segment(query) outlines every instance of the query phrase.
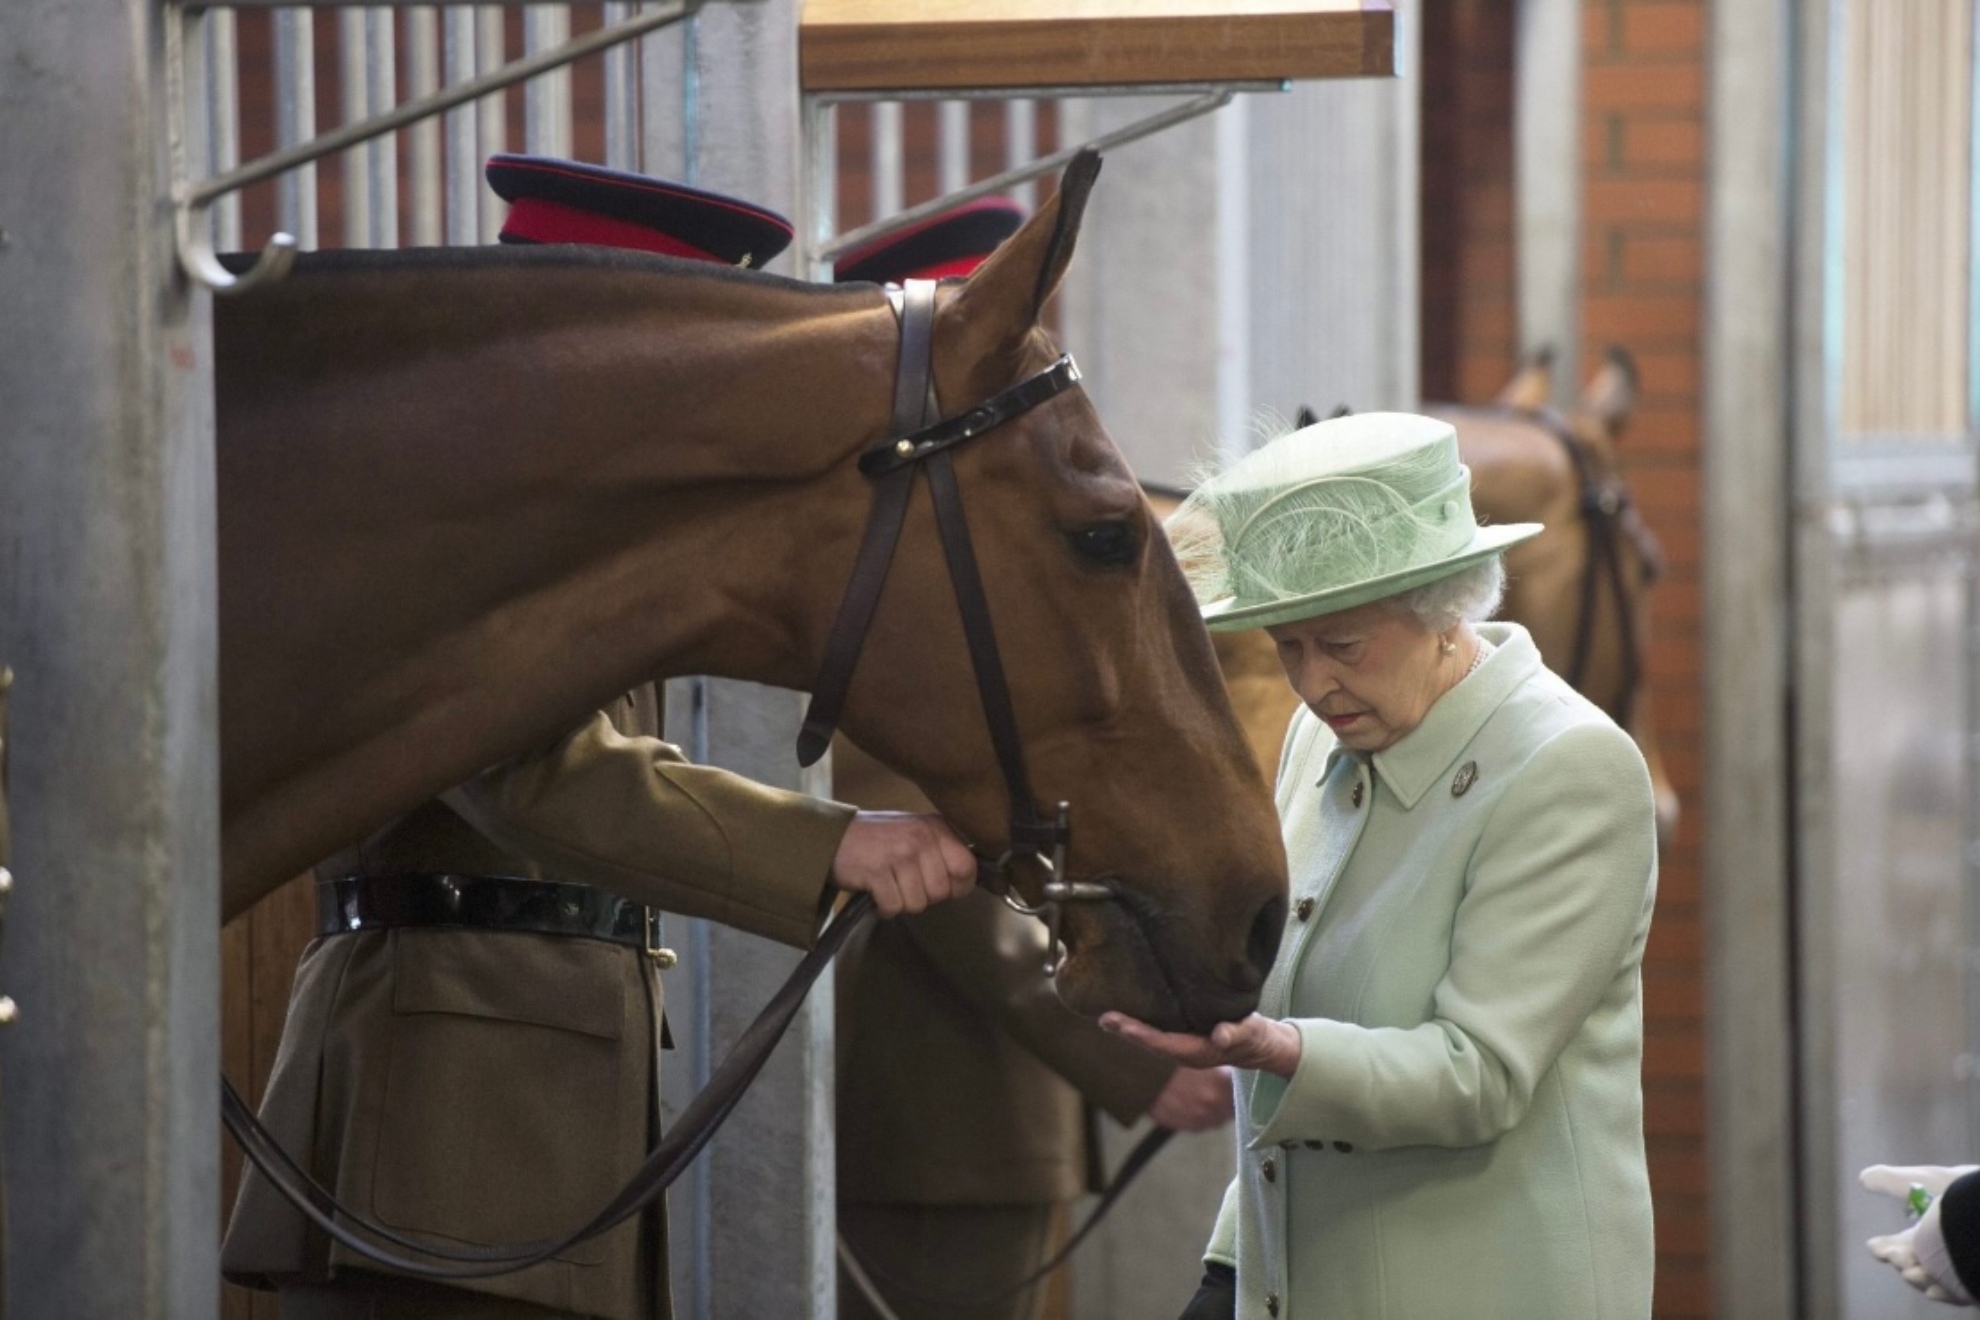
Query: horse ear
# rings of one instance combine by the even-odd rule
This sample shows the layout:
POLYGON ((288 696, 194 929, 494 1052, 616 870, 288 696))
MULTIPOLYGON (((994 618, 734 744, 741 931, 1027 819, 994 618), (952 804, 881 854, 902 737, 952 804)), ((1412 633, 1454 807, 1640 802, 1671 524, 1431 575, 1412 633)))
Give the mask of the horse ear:
POLYGON ((1603 364, 1585 387, 1578 404, 1578 410, 1596 419, 1611 437, 1619 433, 1633 410, 1638 390, 1637 370, 1632 356, 1620 346, 1611 346, 1606 350, 1603 364))
POLYGON ((953 301, 944 308, 943 323, 953 323, 960 347, 971 363, 997 359, 1020 351, 1037 324, 1045 304, 1057 289, 1070 262, 1088 198, 1102 165, 1099 153, 1089 148, 1078 153, 1064 171, 1055 195, 970 275, 953 301))
POLYGON ((1533 411, 1546 407, 1551 397, 1552 387, 1552 370, 1556 351, 1552 345, 1542 345, 1523 360, 1513 376, 1495 399, 1497 406, 1524 411, 1533 411))

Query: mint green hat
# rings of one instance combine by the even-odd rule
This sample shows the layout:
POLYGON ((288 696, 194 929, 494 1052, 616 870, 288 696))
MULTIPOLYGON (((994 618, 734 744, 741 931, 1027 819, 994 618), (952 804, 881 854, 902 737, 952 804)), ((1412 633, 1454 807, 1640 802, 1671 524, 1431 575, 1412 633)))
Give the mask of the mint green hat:
POLYGON ((1407 413, 1366 413, 1326 420, 1274 440, 1200 486, 1167 522, 1169 531, 1208 626, 1214 630, 1257 628, 1343 611, 1422 586, 1490 558, 1544 530, 1535 523, 1479 527, 1470 502, 1470 473, 1459 460, 1455 429, 1447 422, 1407 413))

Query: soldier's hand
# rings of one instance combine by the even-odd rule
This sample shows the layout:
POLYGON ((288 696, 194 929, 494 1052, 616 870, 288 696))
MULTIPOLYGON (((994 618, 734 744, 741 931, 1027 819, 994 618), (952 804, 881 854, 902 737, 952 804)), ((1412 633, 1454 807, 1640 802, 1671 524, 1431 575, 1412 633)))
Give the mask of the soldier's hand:
POLYGON ((1157 1125, 1179 1132, 1199 1132, 1212 1130, 1228 1124, 1235 1117, 1232 1072, 1224 1067, 1205 1069, 1178 1067, 1151 1106, 1147 1114, 1157 1125))
POLYGON ((920 912, 933 904, 965 895, 975 886, 978 862, 959 836, 938 816, 891 812, 859 812, 848 827, 834 860, 831 879, 842 889, 870 894, 881 917, 920 912))

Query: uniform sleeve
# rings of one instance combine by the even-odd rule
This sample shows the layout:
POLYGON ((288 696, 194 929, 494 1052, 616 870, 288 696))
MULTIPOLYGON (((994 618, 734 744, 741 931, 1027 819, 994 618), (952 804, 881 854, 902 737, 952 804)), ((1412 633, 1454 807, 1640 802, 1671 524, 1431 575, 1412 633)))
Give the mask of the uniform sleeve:
POLYGON ((1042 969, 1047 954, 1045 929, 1037 920, 1020 916, 986 891, 898 920, 936 968, 980 1011, 1093 1102, 1123 1124, 1144 1114, 1174 1072, 1175 1065, 1107 1032, 1065 1006, 1042 969))
POLYGON ((1640 961, 1655 886, 1654 802, 1638 750, 1613 726, 1588 724, 1566 730, 1540 749, 1496 805, 1477 848, 1454 920, 1449 968, 1433 994, 1430 1020, 1415 1028, 1369 1028, 1327 1019, 1296 1019, 1302 1057, 1291 1079, 1259 1074, 1253 1082, 1254 1147, 1294 1140, 1340 1140, 1371 1149, 1424 1144, 1458 1148, 1496 1139, 1522 1120, 1538 1083, 1617 978, 1640 961))
POLYGON ((656 739, 621 735, 603 713, 542 752, 499 764, 445 796, 446 804, 495 841, 540 860, 566 879, 597 885, 634 901, 723 924, 805 949, 815 940, 831 865, 854 808, 761 785, 730 772, 689 763, 676 748, 656 739))
POLYGON ((1237 1227, 1240 1192, 1239 1181, 1235 1177, 1226 1189, 1217 1218, 1203 1256, 1205 1263, 1223 1264, 1233 1269, 1237 1268, 1237 1227))

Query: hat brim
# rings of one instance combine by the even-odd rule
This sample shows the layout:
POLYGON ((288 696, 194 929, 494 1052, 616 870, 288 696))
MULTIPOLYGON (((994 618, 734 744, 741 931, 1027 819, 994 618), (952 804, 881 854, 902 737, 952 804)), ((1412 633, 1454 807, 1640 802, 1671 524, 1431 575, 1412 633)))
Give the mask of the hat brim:
POLYGON ((1347 610, 1384 599, 1446 577, 1492 557, 1544 530, 1542 524, 1524 523, 1480 527, 1469 545, 1454 555, 1428 564, 1298 597, 1240 606, 1234 597, 1212 602, 1202 607, 1203 622, 1214 632, 1268 627, 1347 610))

